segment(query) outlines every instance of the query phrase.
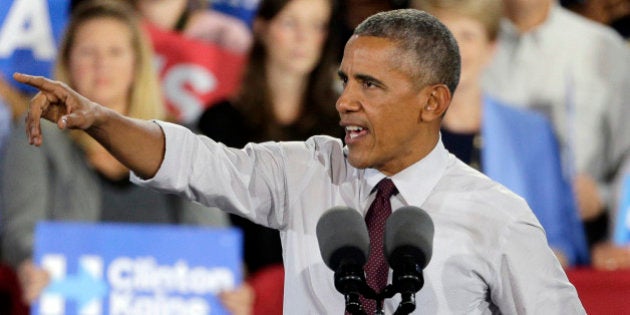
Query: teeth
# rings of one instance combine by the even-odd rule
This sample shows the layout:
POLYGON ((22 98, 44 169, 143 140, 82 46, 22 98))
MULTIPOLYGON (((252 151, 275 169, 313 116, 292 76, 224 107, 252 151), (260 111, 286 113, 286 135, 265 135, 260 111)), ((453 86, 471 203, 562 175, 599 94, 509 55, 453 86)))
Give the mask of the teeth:
POLYGON ((352 139, 358 137, 360 133, 360 132, 364 130, 364 128, 357 126, 347 126, 346 129, 350 138, 352 139))

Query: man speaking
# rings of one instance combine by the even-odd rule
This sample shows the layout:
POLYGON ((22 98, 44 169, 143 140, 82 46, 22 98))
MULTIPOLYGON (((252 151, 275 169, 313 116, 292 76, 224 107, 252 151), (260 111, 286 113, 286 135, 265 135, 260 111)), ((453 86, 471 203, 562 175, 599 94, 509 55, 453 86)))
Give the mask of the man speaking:
MULTIPOLYGON (((416 10, 397 10, 375 14, 359 25, 346 45, 339 73, 344 89, 336 104, 342 127, 346 129, 345 147, 341 140, 317 135, 304 142, 250 144, 242 149, 229 148, 206 137, 196 135, 183 127, 163 122, 142 121, 126 118, 86 99, 59 82, 15 73, 15 79, 41 90, 30 103, 27 127, 29 141, 37 146, 45 139, 40 130, 40 117, 55 122, 61 128, 84 129, 134 172, 133 181, 163 191, 181 194, 209 206, 215 206, 253 221, 280 230, 286 270, 284 312, 288 314, 344 314, 344 296, 335 290, 332 271, 325 265, 318 247, 315 227, 325 211, 338 205, 355 209, 364 217, 370 230, 382 229, 389 211, 409 205, 424 209, 432 219, 435 229, 432 258, 424 272, 424 287, 416 294, 417 314, 585 314, 576 292, 547 244, 544 231, 524 200, 466 165, 447 152, 440 140, 439 127, 459 79, 460 58, 456 42, 448 30, 430 14, 416 10)), ((371 250, 366 267, 367 280, 391 273, 380 249, 371 250)), ((400 302, 399 295, 385 301, 385 312, 391 314, 400 302)), ((373 306, 364 305, 369 312, 373 306)))

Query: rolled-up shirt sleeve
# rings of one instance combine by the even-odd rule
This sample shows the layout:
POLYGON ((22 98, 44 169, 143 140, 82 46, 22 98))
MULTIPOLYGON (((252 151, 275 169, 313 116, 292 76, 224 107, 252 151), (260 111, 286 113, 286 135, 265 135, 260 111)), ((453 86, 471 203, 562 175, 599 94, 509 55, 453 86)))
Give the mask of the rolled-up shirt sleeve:
POLYGON ((218 207, 225 211, 243 216, 263 225, 277 228, 283 224, 281 212, 272 215, 271 211, 284 210, 285 194, 283 158, 282 148, 277 145, 252 144, 242 149, 230 148, 207 137, 198 135, 184 127, 171 123, 156 121, 163 130, 165 137, 165 152, 161 166, 153 178, 143 179, 132 173, 130 181, 143 186, 147 186, 162 192, 177 194, 211 207, 218 207), (251 146, 257 146, 254 151, 251 146))

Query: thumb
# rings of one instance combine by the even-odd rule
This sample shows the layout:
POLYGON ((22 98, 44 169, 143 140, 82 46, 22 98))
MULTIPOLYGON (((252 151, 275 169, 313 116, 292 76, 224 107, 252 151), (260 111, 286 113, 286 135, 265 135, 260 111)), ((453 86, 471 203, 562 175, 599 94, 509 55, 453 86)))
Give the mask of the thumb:
POLYGON ((68 124, 68 115, 63 115, 57 122, 57 124, 60 129, 66 129, 68 124))
POLYGON ((61 117, 58 122, 58 126, 62 129, 78 129, 85 130, 91 127, 95 122, 95 118, 98 114, 99 110, 98 106, 91 106, 79 110, 75 110, 68 113, 62 116, 61 117))
POLYGON ((85 129, 83 125, 85 120, 80 114, 76 113, 71 113, 62 116, 57 123, 58 127, 62 129, 85 129))

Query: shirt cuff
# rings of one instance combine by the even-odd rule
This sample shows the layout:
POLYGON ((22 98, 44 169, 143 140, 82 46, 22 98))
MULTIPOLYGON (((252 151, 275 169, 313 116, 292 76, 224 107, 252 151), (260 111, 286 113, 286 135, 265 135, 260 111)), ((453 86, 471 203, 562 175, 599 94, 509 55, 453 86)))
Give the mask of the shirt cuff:
POLYGON ((143 186, 150 186, 156 188, 171 188, 173 182, 169 171, 178 169, 178 165, 180 165, 184 150, 180 148, 186 140, 184 140, 191 131, 180 125, 157 120, 152 120, 162 129, 165 139, 165 150, 161 165, 156 173, 152 178, 144 179, 138 176, 132 171, 130 174, 130 182, 143 186), (180 155, 176 153, 180 151, 180 155))

